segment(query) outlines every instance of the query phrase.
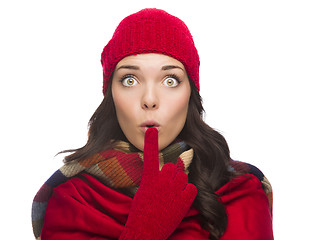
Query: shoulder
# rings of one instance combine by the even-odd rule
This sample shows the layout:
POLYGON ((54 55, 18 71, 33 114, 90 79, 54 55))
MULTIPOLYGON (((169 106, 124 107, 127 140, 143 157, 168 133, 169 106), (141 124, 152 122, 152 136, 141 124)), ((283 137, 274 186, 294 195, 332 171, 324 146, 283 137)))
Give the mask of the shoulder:
POLYGON ((235 160, 231 160, 230 163, 231 170, 240 173, 247 173, 252 174, 257 177, 260 181, 262 181, 264 177, 265 177, 263 173, 260 169, 253 165, 245 162, 235 160))
POLYGON ((108 187, 95 178, 87 174, 81 174, 70 179, 54 188, 48 203, 44 217, 44 222, 41 234, 42 239, 80 239, 84 240, 92 239, 92 236, 101 236, 101 239, 117 239, 120 235, 127 218, 131 204, 131 198, 108 187))
POLYGON ((272 216, 273 210, 273 192, 271 184, 261 170, 255 166, 251 164, 244 162, 232 160, 230 162, 230 170, 234 172, 238 175, 232 178, 231 180, 219 189, 216 193, 221 196, 225 195, 225 198, 235 197, 239 195, 244 193, 244 197, 248 195, 247 193, 248 191, 250 196, 257 192, 261 193, 267 199, 268 205, 271 214, 272 216), (229 192, 231 194, 226 194, 229 192))
POLYGON ((228 218, 227 230, 221 239, 248 239, 250 240, 273 239, 272 220, 272 189, 267 179, 259 168, 247 163, 233 161, 231 164, 231 170, 237 173, 231 180, 219 189, 216 193, 219 197, 219 201, 224 205, 228 218))
POLYGON ((230 165, 231 170, 238 173, 245 174, 250 174, 254 176, 259 180, 264 191, 266 195, 271 194, 272 192, 272 187, 269 181, 261 170, 255 166, 249 163, 243 162, 241 161, 231 160, 230 165))
POLYGON ((81 173, 63 183, 56 187, 54 189, 53 195, 57 194, 62 196, 68 195, 74 197, 78 197, 84 199, 99 198, 111 199, 120 198, 128 202, 131 198, 120 192, 108 186, 98 179, 86 173, 81 173))
POLYGON ((268 240, 273 239, 272 220, 272 215, 267 196, 263 190, 259 179, 254 174, 246 174, 237 176, 231 179, 231 181, 226 184, 216 192, 219 196, 219 200, 223 205, 227 214, 228 222, 226 230, 221 239, 234 239, 263 240, 268 240))

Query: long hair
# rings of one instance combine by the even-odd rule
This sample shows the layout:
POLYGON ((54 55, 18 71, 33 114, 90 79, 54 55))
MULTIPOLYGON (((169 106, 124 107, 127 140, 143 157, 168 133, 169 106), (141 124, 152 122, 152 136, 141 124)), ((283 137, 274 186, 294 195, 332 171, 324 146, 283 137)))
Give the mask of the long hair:
MULTIPOLYGON (((186 142, 194 151, 194 156, 191 164, 189 167, 189 182, 194 184, 199 189, 193 205, 200 211, 200 219, 202 227, 210 232, 210 239, 219 239, 225 231, 227 224, 227 215, 222 203, 219 202, 215 191, 229 181, 233 177, 233 173, 228 170, 230 155, 229 149, 225 139, 222 135, 207 125, 203 120, 203 116, 204 110, 202 104, 202 99, 194 84, 189 80, 191 88, 191 92, 186 122, 184 127, 178 137, 186 142)), ((127 141, 119 125, 111 91, 111 79, 108 86, 103 100, 90 119, 88 137, 87 143, 81 148, 63 151, 62 153, 67 152, 73 152, 72 154, 65 157, 64 161, 69 162, 76 159, 82 160, 111 146, 111 140, 120 140, 127 141)))

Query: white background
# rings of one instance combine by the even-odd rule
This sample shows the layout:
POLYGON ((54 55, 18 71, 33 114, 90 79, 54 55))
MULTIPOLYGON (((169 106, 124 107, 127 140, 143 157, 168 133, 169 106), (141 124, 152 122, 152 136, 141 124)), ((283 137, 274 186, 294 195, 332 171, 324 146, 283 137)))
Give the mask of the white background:
POLYGON ((161 1, 64 1, 13 1, 1 1, 0 8, 1 40, 0 47, 1 146, 0 201, 1 239, 33 239, 30 220, 32 198, 42 184, 62 163, 62 156, 54 157, 61 150, 80 147, 86 142, 88 120, 102 99, 102 73, 100 63, 100 53, 112 35, 116 26, 124 17, 145 7, 162 8, 185 21, 194 37, 201 59, 200 80, 207 121, 212 127, 222 132, 229 144, 233 158, 252 163, 261 169, 272 183, 274 191, 274 229, 275 239, 336 239, 334 232, 335 225, 336 203, 334 170, 336 134, 335 122, 336 38, 336 9, 334 1, 287 0, 275 1, 161 1))

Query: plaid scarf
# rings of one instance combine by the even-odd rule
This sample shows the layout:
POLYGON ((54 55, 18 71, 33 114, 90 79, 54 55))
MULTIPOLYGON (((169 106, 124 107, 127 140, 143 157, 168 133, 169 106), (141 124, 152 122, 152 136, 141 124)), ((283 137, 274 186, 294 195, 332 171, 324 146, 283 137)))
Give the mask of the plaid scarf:
MULTIPOLYGON (((118 141, 113 149, 107 150, 80 161, 75 160, 67 163, 54 173, 42 186, 36 195, 33 202, 32 209, 32 222, 34 234, 37 240, 38 238, 39 240, 44 221, 44 217, 48 202, 52 194, 54 188, 71 178, 83 172, 89 173, 111 188, 119 189, 124 188, 134 189, 136 190, 139 185, 141 180, 143 161, 143 153, 138 150, 127 142, 118 141)), ((159 153, 160 170, 165 163, 170 162, 175 164, 179 160, 183 161, 185 173, 188 173, 187 170, 193 158, 193 150, 181 141, 177 141, 166 148, 159 153)))

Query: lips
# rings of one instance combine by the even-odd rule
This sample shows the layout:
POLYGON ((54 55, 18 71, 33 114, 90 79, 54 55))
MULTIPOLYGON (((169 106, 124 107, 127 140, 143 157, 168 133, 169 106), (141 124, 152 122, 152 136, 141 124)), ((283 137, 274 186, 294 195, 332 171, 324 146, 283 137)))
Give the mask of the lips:
POLYGON ((145 133, 146 132, 148 128, 153 127, 157 128, 158 132, 160 129, 160 124, 153 120, 149 120, 144 122, 140 125, 141 130, 145 133))

